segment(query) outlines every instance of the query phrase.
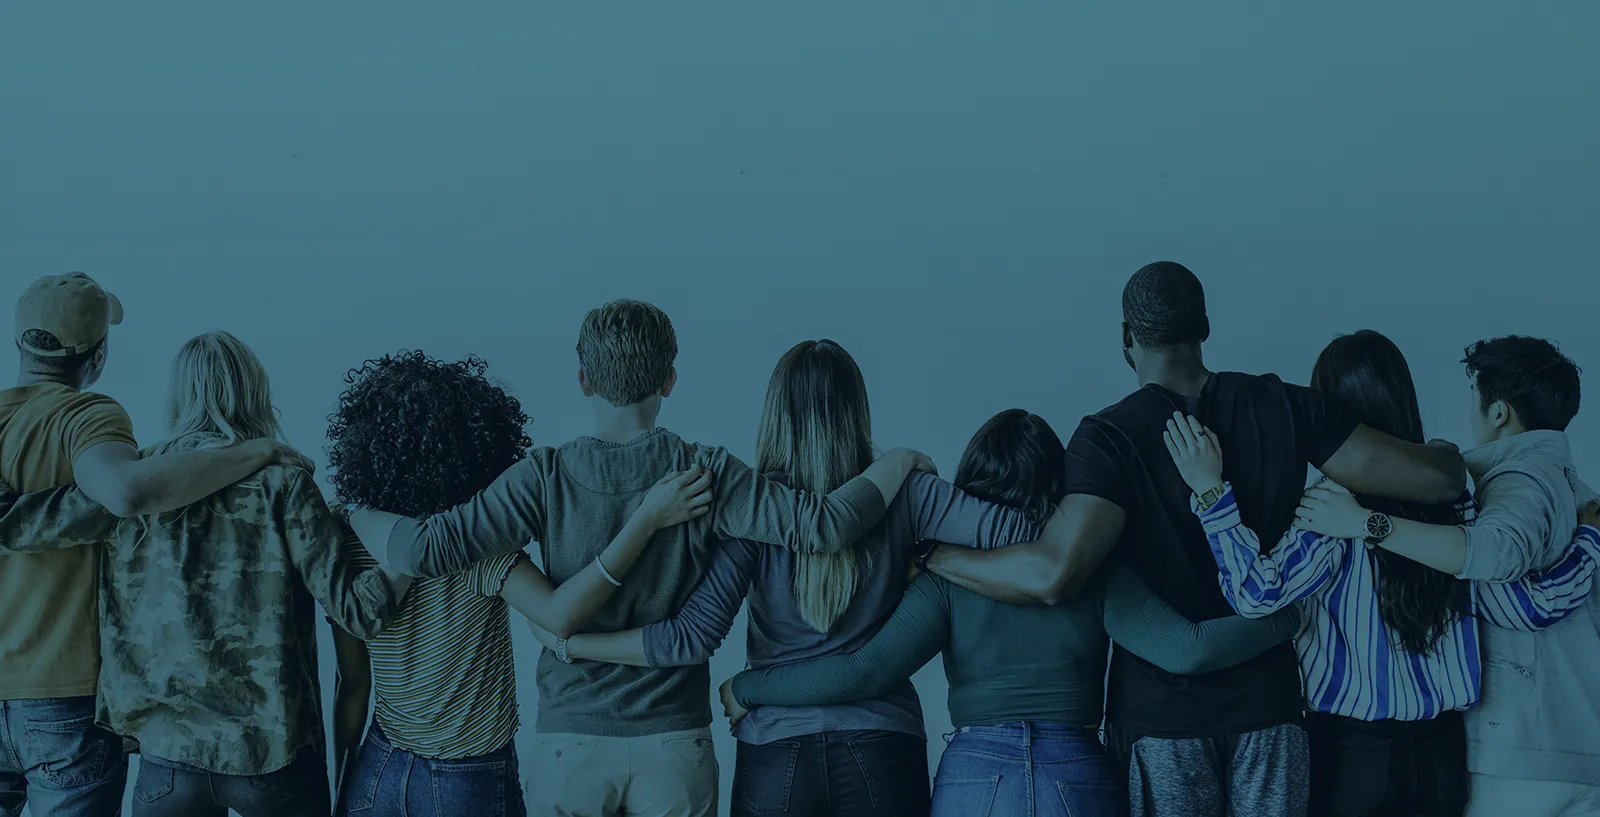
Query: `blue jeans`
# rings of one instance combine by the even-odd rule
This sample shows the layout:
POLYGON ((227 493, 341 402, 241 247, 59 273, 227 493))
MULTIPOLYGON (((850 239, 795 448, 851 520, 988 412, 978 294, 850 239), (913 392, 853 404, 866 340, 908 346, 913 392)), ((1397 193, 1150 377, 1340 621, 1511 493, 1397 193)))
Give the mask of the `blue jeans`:
POLYGON ((227 817, 230 809, 242 817, 326 817, 331 811, 327 766, 323 748, 318 744, 300 750, 290 764, 279 770, 257 775, 226 775, 144 754, 134 788, 133 817, 227 817))
POLYGON ((991 726, 965 727, 957 731, 942 756, 934 783, 931 814, 935 817, 1114 817, 1127 815, 1127 781, 1116 773, 1114 765, 1093 730, 1068 725, 1030 722, 991 726))
POLYGON ((460 814, 475 817, 523 817, 526 813, 514 742, 490 754, 455 760, 427 759, 392 745, 375 722, 370 726, 354 770, 340 787, 338 815, 342 817, 455 817, 460 814))
POLYGON ((919 736, 897 732, 858 730, 823 732, 759 744, 738 742, 731 813, 735 817, 867 817, 871 815, 918 817, 927 814, 929 792, 925 741, 919 736))
POLYGON ((26 804, 32 817, 115 817, 121 810, 129 764, 120 737, 95 725, 96 703, 94 696, 0 701, 0 817, 18 817, 26 804))

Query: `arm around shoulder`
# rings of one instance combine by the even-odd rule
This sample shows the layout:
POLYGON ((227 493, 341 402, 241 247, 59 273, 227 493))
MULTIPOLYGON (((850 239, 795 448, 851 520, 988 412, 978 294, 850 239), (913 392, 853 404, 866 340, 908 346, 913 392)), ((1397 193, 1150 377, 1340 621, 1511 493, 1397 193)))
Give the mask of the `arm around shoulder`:
POLYGON ((1127 517, 1124 510, 1113 501, 1087 494, 1070 494, 1060 503, 1038 540, 992 550, 974 550, 942 546, 936 549, 927 562, 929 570, 962 587, 1001 602, 1017 604, 1060 604, 1070 599, 1088 582, 1120 537, 1127 517))
POLYGON ((1359 424, 1341 446, 1318 469, 1353 492, 1427 504, 1451 504, 1466 490, 1467 476, 1464 459, 1453 445, 1439 441, 1424 445, 1407 442, 1367 426, 1359 424))

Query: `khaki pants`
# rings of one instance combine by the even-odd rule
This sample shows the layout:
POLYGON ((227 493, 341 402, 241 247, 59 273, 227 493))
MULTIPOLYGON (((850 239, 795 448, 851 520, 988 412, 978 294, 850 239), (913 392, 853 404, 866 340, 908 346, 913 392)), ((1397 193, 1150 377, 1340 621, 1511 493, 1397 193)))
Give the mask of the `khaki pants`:
POLYGON ((527 799, 533 817, 716 817, 719 785, 718 770, 709 727, 694 730, 630 738, 603 737, 571 734, 540 734, 535 737, 527 766, 531 769, 527 799))
POLYGON ((1600 785, 1591 786, 1571 783, 1528 780, 1473 773, 1470 777, 1470 792, 1466 817, 1600 817, 1600 785))

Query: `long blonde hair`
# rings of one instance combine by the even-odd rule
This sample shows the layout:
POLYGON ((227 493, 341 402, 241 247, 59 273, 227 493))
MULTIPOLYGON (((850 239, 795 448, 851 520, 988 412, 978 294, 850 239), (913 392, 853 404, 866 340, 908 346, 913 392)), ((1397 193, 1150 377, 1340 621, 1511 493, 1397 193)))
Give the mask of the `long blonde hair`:
MULTIPOLYGON (((836 342, 826 339, 799 343, 783 355, 772 373, 758 435, 756 461, 758 472, 784 472, 792 486, 814 493, 829 493, 861 473, 873 460, 870 412, 864 380, 854 359, 836 342)), ((793 581, 794 596, 804 621, 820 632, 827 632, 849 607, 857 591, 862 573, 870 567, 866 554, 854 545, 834 554, 801 554, 796 557, 793 581)))
POLYGON ((228 445, 256 438, 283 439, 282 431, 270 397, 270 384, 265 368, 249 348, 229 332, 215 331, 199 335, 186 342, 176 355, 171 366, 168 400, 169 437, 162 447, 168 447, 191 435, 215 436, 217 445, 228 445))

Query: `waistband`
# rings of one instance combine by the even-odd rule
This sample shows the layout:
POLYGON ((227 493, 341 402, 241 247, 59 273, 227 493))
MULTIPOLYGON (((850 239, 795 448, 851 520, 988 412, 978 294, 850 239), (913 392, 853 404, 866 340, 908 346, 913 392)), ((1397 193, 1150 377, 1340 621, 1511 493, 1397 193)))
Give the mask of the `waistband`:
POLYGON ((439 764, 445 764, 474 761, 511 755, 515 756, 515 742, 514 738, 501 747, 488 753, 474 756, 449 759, 434 758, 404 747, 398 746, 387 736, 375 718, 370 721, 365 741, 385 751, 403 753, 439 764))
POLYGON ((1465 729, 1464 712, 1451 710, 1429 719, 1411 720, 1398 720, 1390 719, 1371 721, 1324 713, 1310 713, 1307 717, 1307 726, 1312 728, 1331 729, 1383 736, 1392 736, 1410 734, 1433 734, 1448 731, 1461 731, 1465 729))
POLYGON ((1009 741, 1026 741, 1036 739, 1065 740, 1084 740, 1099 744, 1098 730, 1090 727, 1059 723, 1031 721, 992 725, 973 725, 960 727, 944 736, 946 743, 959 735, 1009 741))

